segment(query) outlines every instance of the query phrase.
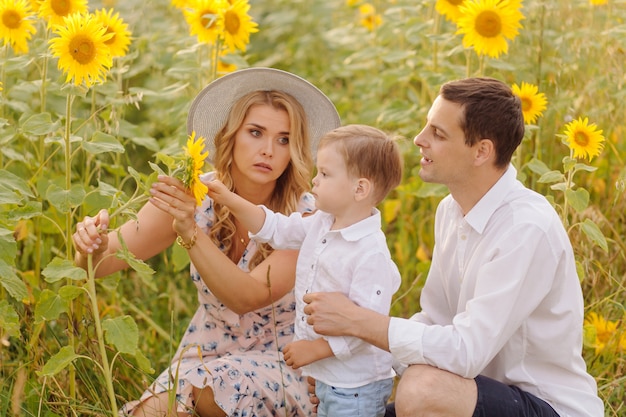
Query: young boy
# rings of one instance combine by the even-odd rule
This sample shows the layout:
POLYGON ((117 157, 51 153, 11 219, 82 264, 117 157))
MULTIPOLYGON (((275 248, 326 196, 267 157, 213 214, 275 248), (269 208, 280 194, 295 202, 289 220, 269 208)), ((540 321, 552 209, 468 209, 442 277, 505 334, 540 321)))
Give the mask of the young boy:
POLYGON ((392 391, 394 373, 390 354, 354 337, 320 337, 308 323, 303 311, 304 305, 302 298, 306 293, 324 291, 341 292, 359 305, 388 315, 392 296, 400 285, 399 271, 391 258, 381 226, 381 218, 376 206, 401 182, 403 161, 397 144, 381 131, 373 127, 361 125, 348 125, 331 131, 321 138, 317 153, 317 174, 313 180, 312 192, 316 199, 317 211, 306 218, 297 212, 288 217, 271 211, 263 206, 256 206, 227 189, 223 184, 216 181, 209 184, 209 194, 215 201, 227 206, 238 220, 249 230, 252 238, 261 242, 268 242, 276 249, 300 249, 295 278, 296 316, 294 341, 286 346, 283 351, 286 364, 295 368, 305 367, 303 374, 316 379, 316 395, 319 399, 318 416, 384 416, 386 403, 392 391))

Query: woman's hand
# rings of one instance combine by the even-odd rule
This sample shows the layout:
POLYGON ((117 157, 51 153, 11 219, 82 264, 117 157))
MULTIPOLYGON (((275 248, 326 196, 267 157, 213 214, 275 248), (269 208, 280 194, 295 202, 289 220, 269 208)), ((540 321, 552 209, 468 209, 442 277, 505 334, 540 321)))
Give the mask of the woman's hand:
POLYGON ((194 217, 196 206, 196 200, 184 186, 182 181, 172 177, 160 175, 157 182, 153 183, 150 192, 152 196, 150 202, 157 208, 173 217, 173 221, 172 225, 175 232, 186 242, 191 241, 196 225, 194 217))
POLYGON ((101 209, 95 217, 86 216, 81 222, 77 223, 75 232, 72 236, 75 248, 80 254, 85 255, 89 254, 98 255, 107 250, 109 241, 108 237, 109 215, 106 209, 101 209))

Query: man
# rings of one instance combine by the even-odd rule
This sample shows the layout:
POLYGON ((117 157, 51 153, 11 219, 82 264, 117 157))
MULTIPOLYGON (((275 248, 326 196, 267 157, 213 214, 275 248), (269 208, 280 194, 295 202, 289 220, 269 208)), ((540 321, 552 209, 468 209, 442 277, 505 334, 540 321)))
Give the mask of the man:
POLYGON ((524 187, 516 178, 516 169, 509 163, 525 132, 520 100, 505 83, 489 78, 470 78, 444 84, 430 109, 426 126, 413 141, 422 153, 420 176, 424 181, 445 184, 451 193, 437 207, 435 226, 435 245, 432 263, 420 300, 422 310, 409 319, 391 318, 357 306, 338 293, 313 293, 305 296, 307 320, 319 334, 355 336, 391 353, 403 371, 395 396, 395 405, 388 408, 389 416, 522 417, 602 417, 604 412, 594 379, 588 374, 581 354, 582 342, 583 300, 570 241, 556 212, 544 197, 524 187))

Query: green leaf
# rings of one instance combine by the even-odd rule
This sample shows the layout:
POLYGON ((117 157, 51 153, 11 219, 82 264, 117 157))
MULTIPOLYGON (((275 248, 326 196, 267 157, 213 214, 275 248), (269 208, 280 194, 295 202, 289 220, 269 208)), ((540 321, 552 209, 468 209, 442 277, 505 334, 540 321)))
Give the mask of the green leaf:
POLYGON ((46 135, 55 131, 59 128, 60 125, 58 121, 53 123, 51 117, 51 113, 40 113, 34 115, 30 117, 25 121, 21 127, 24 133, 33 135, 37 136, 41 136, 46 135))
POLYGON ((186 250, 179 245, 173 245, 172 248, 171 260, 173 267, 174 272, 179 272, 186 268, 190 264, 190 260, 189 255, 186 250))
POLYGON ((139 335, 138 328, 133 318, 127 315, 122 317, 118 317, 111 319, 104 320, 102 323, 102 327, 105 332, 105 338, 107 342, 114 345, 119 352, 134 355, 138 350, 138 341, 139 335))
POLYGON ((538 183, 553 183, 561 181, 565 181, 565 176, 559 171, 554 170, 545 173, 541 175, 542 176, 538 179, 538 183))
POLYGON ((151 277, 155 272, 150 266, 140 259, 137 259, 133 253, 129 251, 121 234, 118 228, 117 235, 121 248, 116 252, 116 257, 125 261, 132 269, 136 271, 144 283, 150 288, 154 290, 156 289, 153 281, 151 277))
POLYGON ((8 220, 15 222, 20 221, 18 220, 28 219, 42 215, 42 203, 37 201, 29 201, 23 206, 12 209, 9 211, 8 220))
POLYGON ((69 345, 60 349, 60 351, 50 358, 38 374, 41 376, 52 376, 56 374, 61 371, 69 365, 76 359, 81 357, 75 353, 73 346, 69 345))
POLYGON ((585 219, 583 223, 582 221, 581 227, 584 234, 599 246, 606 252, 608 252, 608 245, 607 241, 605 237, 599 228, 596 223, 589 219, 585 219))
POLYGON ((78 286, 70 285, 65 285, 59 289, 58 293, 61 298, 65 301, 71 301, 78 297, 87 291, 83 288, 78 286))
POLYGON ((17 275, 13 266, 9 264, 2 259, 0 259, 0 283, 10 295, 17 300, 22 301, 28 298, 28 291, 26 285, 17 275))
POLYGON ((92 154, 97 154, 109 152, 124 153, 125 149, 121 143, 113 136, 96 130, 90 141, 83 142, 83 148, 88 152, 92 154))
POLYGON ((64 279, 70 279, 74 281, 83 280, 87 279, 87 274, 85 270, 77 266, 70 260, 58 257, 56 257, 43 269, 42 274, 47 282, 54 283, 64 279))
POLYGON ((567 198, 568 203, 579 213, 588 207, 589 199, 589 193, 585 188, 580 188, 576 190, 569 189, 565 190, 565 194, 567 198))
POLYGON ((152 368, 151 364, 148 358, 143 354, 141 350, 138 349, 134 355, 138 365, 140 369, 147 373, 152 374, 156 371, 152 368))
POLYGON ((31 197, 35 197, 28 183, 28 182, 14 174, 9 171, 2 169, 4 170, 0 170, 0 185, 2 186, 20 193, 21 195, 31 197))
POLYGON ((10 336, 19 336, 20 332, 20 328, 19 317, 17 313, 13 307, 9 304, 7 300, 0 300, 0 328, 10 336))
POLYGON ((39 299, 35 308, 35 324, 44 321, 56 320, 63 313, 68 311, 68 302, 50 290, 44 289, 40 294, 39 299))
POLYGON ((5 228, 0 227, 0 260, 4 260, 7 264, 12 266, 15 265, 15 260, 17 253, 17 244, 15 240, 14 233, 13 231, 5 228))
POLYGON ((68 213, 72 207, 80 205, 85 197, 85 190, 80 184, 74 184, 71 188, 71 190, 66 190, 55 184, 51 184, 46 191, 46 199, 56 208, 62 213, 68 213))

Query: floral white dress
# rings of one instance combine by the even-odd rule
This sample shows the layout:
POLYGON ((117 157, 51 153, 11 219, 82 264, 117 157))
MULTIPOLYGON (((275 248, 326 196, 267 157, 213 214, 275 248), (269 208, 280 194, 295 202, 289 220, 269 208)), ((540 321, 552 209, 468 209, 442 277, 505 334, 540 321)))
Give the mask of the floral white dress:
MULTIPOLYGON (((188 411, 191 416, 194 405, 192 387, 208 387, 213 391, 215 400, 228 416, 237 417, 296 416, 309 416, 313 414, 305 378, 284 363, 281 351, 284 345, 292 340, 294 330, 295 306, 293 290, 270 306, 242 315, 238 315, 222 304, 205 285, 193 264, 191 268, 191 278, 198 290, 199 307, 190 322, 169 368, 164 371, 144 393, 139 401, 130 402, 123 407, 122 413, 129 413, 140 403, 156 393, 162 393, 176 387, 178 411, 188 411)), ((214 221, 213 201, 207 197, 196 212, 196 221, 202 232, 207 233, 214 221)), ((248 272, 248 262, 256 252, 256 243, 251 240, 237 265, 243 270, 248 272)), ((300 203, 299 212, 310 212, 315 208, 313 195, 305 194, 300 203)), ((212 172, 203 177, 203 181, 212 179, 212 172)))

